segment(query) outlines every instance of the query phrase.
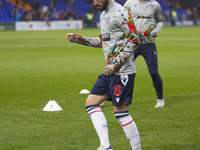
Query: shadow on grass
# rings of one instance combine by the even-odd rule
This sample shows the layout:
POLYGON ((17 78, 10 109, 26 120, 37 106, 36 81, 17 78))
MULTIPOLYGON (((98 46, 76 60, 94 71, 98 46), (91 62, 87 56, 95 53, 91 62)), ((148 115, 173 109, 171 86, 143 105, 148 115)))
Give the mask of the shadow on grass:
POLYGON ((196 94, 186 94, 180 95, 170 96, 166 97, 165 102, 166 102, 165 106, 172 105, 178 105, 176 104, 180 103, 184 101, 188 101, 200 99, 200 94, 194 93, 196 94))

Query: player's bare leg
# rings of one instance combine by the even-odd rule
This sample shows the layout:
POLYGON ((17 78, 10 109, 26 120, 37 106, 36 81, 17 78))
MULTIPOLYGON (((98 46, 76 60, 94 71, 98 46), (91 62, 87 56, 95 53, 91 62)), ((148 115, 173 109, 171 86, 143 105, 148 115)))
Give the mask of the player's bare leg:
POLYGON ((109 96, 107 95, 97 95, 89 94, 89 95, 86 100, 85 106, 94 105, 99 105, 103 102, 109 98, 109 96))

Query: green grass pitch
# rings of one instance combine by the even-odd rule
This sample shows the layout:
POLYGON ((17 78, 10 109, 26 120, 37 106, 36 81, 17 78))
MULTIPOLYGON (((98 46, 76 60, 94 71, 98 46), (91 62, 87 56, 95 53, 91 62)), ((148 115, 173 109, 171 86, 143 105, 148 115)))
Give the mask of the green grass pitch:
MULTIPOLYGON (((91 89, 99 74, 103 73, 105 65, 102 49, 83 46, 67 42, 66 33, 71 32, 87 36, 96 37, 99 33, 99 29, 83 29, 85 30, 59 31, 12 32, 0 32, 0 150, 95 150, 99 145, 99 141, 90 119, 84 107, 85 100, 87 96, 79 94, 81 89, 91 89), (42 110, 49 100, 55 100, 63 109, 63 111, 57 112, 43 112, 42 110)), ((153 109, 156 102, 156 96, 148 70, 143 58, 139 57, 136 61, 137 71, 135 82, 133 103, 130 107, 130 113, 134 119, 140 132, 141 142, 143 150, 200 150, 200 35, 200 27, 165 27, 157 38, 157 44, 159 67, 159 71, 163 80, 164 94, 166 105, 163 109, 153 109)), ((115 118, 111 103, 108 101, 103 109, 108 122, 110 140, 111 144, 115 150, 130 150, 131 148, 120 125, 115 118)))

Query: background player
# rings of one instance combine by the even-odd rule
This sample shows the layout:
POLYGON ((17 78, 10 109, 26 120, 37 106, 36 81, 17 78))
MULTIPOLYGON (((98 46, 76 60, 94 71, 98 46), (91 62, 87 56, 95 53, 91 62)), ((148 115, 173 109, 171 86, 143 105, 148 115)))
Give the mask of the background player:
POLYGON ((107 122, 105 117, 99 105, 104 101, 108 99, 112 101, 115 116, 118 121, 121 125, 130 143, 133 150, 140 150, 141 148, 140 139, 137 127, 135 123, 129 113, 128 108, 129 104, 131 104, 133 91, 134 79, 136 70, 134 61, 131 60, 134 58, 134 49, 136 49, 138 45, 138 39, 136 35, 136 29, 132 21, 130 14, 128 14, 127 10, 113 0, 94 0, 94 4, 102 12, 100 20, 101 26, 101 33, 99 37, 95 38, 85 37, 71 33, 67 33, 68 41, 77 43, 89 46, 98 47, 103 47, 104 56, 107 63, 104 74, 100 75, 92 89, 87 99, 85 104, 87 111, 91 117, 92 121, 100 140, 100 147, 96 150, 112 150, 112 147, 110 145, 108 133, 107 122))
POLYGON ((155 42, 155 38, 161 30, 163 26, 162 14, 160 4, 154 0, 127 0, 124 5, 124 6, 130 13, 138 31, 141 44, 140 44, 138 48, 135 52, 134 54, 135 60, 141 54, 144 58, 148 67, 149 72, 153 81, 153 84, 156 91, 157 97, 157 103, 154 108, 159 108, 164 107, 163 88, 162 80, 160 76, 158 71, 157 52, 155 42))

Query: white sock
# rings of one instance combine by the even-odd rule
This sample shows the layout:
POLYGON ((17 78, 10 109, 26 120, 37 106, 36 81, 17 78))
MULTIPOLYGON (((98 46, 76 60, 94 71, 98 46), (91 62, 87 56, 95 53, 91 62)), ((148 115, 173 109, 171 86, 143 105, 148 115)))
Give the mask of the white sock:
POLYGON ((100 141, 100 146, 107 147, 105 148, 109 147, 110 143, 109 142, 108 130, 107 125, 107 121, 101 109, 98 105, 91 105, 86 107, 87 111, 90 116, 95 129, 99 137, 100 141))
POLYGON ((115 112, 115 117, 116 117, 118 121, 121 125, 126 135, 133 150, 141 150, 141 147, 139 133, 137 127, 134 121, 130 115, 128 111, 123 111, 121 112, 115 112))

